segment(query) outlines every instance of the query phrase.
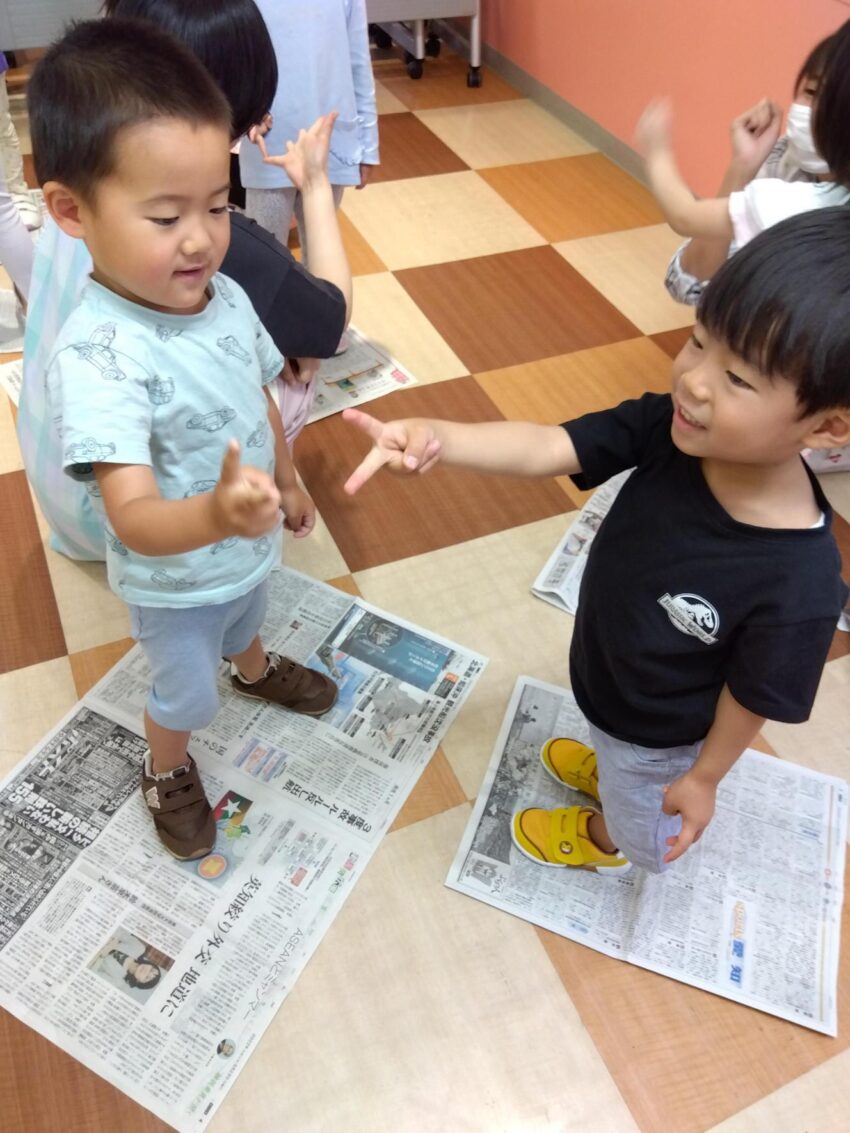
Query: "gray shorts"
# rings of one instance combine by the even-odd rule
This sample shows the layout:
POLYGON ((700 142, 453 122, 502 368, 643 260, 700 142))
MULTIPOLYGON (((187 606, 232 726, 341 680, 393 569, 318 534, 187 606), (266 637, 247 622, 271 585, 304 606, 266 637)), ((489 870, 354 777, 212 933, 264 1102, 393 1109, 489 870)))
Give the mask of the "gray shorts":
POLYGON ((152 686, 147 705, 149 715, 160 726, 177 731, 192 731, 206 726, 214 719, 219 707, 217 676, 222 657, 229 657, 245 651, 259 632, 265 617, 268 593, 267 579, 246 594, 226 603, 183 608, 165 608, 129 606, 132 635, 142 646, 152 671, 152 686))
POLYGON ((601 803, 609 836, 629 861, 653 873, 660 873, 670 867, 662 861, 669 848, 665 839, 678 835, 681 828, 681 817, 665 815, 662 811, 663 788, 691 769, 699 754, 703 741, 691 745, 661 749, 646 748, 617 739, 590 724, 591 745, 596 753, 601 803))

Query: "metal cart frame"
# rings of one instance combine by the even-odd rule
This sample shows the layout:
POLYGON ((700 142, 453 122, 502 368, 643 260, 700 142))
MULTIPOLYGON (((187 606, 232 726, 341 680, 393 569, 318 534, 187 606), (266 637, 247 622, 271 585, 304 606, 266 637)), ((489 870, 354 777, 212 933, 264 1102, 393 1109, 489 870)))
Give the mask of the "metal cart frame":
POLYGON ((481 87, 481 29, 479 0, 367 0, 367 16, 369 23, 377 26, 385 40, 385 45, 378 40, 379 46, 388 46, 391 40, 404 48, 408 73, 412 79, 421 79, 426 56, 437 57, 440 49, 440 39, 427 31, 427 20, 465 15, 470 17, 470 58, 466 84, 470 87, 481 87))

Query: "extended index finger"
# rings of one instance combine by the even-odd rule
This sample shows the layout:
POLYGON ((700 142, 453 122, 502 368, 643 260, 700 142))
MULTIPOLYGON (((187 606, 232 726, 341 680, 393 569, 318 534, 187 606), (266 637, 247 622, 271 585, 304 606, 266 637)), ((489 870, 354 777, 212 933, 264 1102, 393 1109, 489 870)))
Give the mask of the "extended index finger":
POLYGON ((378 471, 395 455, 391 451, 373 447, 344 484, 343 489, 346 494, 353 495, 378 471))
POLYGON ((371 415, 360 410, 352 408, 347 408, 342 413, 343 419, 367 434, 372 441, 377 441, 380 437, 385 424, 371 415))

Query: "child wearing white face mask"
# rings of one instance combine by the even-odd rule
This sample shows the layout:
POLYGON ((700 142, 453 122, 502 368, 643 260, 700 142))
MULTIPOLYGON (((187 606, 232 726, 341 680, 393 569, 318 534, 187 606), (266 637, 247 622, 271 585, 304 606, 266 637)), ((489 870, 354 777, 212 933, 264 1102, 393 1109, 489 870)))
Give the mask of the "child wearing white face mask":
MULTIPOLYGON (((801 212, 850 202, 850 136, 844 128, 850 114, 850 20, 833 35, 820 42, 805 59, 795 82, 794 101, 788 111, 785 134, 780 136, 782 112, 773 100, 765 99, 731 123, 733 157, 715 199, 696 200, 681 178, 672 155, 668 105, 659 102, 647 109, 638 126, 638 143, 645 153, 649 181, 668 222, 675 231, 691 238, 676 251, 667 268, 664 285, 675 300, 697 306, 708 281, 729 256, 763 230, 781 220, 801 212)), ((850 470, 850 448, 803 454, 816 472, 850 470)))
POLYGON ((717 199, 727 201, 729 210, 743 214, 743 224, 731 235, 725 227, 722 235, 695 235, 678 248, 667 267, 665 285, 672 298, 696 307, 707 282, 730 254, 754 234, 746 222, 750 208, 758 214, 776 203, 786 216, 825 203, 822 190, 815 192, 811 186, 830 182, 829 166, 817 150, 812 135, 812 108, 821 87, 834 108, 830 114, 835 132, 835 122, 846 121, 850 90, 843 91, 841 69, 847 70, 850 45, 847 25, 816 45, 802 64, 794 85, 794 101, 788 111, 785 135, 781 135, 782 112, 774 101, 766 98, 731 122, 732 159, 717 192, 717 199), (776 185, 776 181, 806 186, 790 190, 776 185), (834 46, 836 50, 827 80, 826 69, 834 46))

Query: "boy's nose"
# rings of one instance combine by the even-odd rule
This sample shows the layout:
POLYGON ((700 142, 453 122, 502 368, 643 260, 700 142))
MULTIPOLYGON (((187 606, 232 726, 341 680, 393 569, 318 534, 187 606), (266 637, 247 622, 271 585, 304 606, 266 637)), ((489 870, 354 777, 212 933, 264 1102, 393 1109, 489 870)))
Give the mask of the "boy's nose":
POLYGON ((203 226, 198 225, 185 235, 182 244, 182 250, 185 255, 196 255, 205 253, 211 248, 211 241, 203 226))
POLYGON ((701 366, 696 366, 682 374, 681 380, 688 395, 696 400, 706 400, 710 396, 710 392, 707 377, 701 366))

